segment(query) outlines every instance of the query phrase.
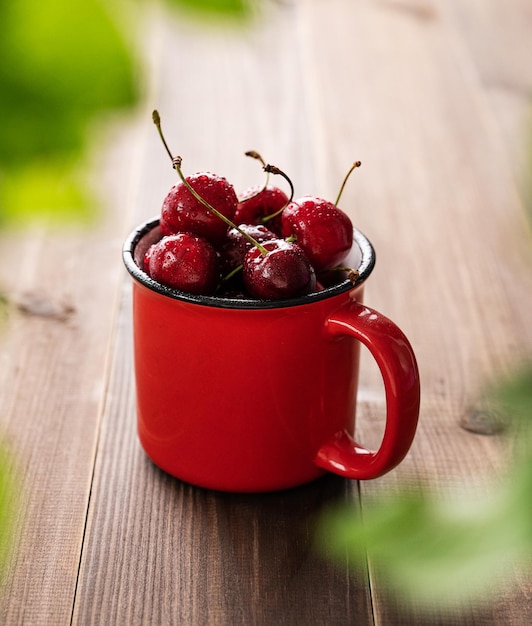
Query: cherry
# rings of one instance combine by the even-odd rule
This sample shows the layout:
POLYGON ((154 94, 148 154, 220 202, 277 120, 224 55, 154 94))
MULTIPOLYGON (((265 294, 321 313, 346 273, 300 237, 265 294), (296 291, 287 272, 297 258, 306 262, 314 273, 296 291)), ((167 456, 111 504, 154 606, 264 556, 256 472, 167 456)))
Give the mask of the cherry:
POLYGON ((173 235, 165 236, 157 243, 152 245, 149 258, 148 274, 155 280, 163 284, 185 292, 195 294, 210 295, 214 293, 220 280, 220 271, 218 257, 214 247, 205 239, 189 233, 178 233, 173 235))
MULTIPOLYGON (((253 186, 249 188, 240 196, 234 219, 237 224, 259 224, 267 217, 282 210, 288 204, 289 199, 285 192, 279 188, 271 185, 267 185, 263 187, 257 186, 253 186)), ((275 230, 274 225, 274 220, 267 225, 271 230, 275 230)))
POLYGON ((244 283, 250 295, 261 299, 274 300, 298 297, 313 292, 316 287, 316 276, 313 268, 302 249, 295 243, 281 239, 274 239, 261 244, 266 253, 265 255, 257 246, 249 250, 244 259, 243 268, 244 283))
MULTIPOLYGON (((231 218, 204 197, 203 190, 195 189, 191 181, 193 177, 185 178, 181 169, 182 157, 173 157, 163 136, 158 112, 154 111, 152 117, 174 168, 178 174, 184 187, 196 201, 216 217, 227 227, 236 229, 252 246, 247 252, 242 263, 242 276, 248 293, 253 297, 272 300, 302 296, 316 290, 316 272, 303 248, 292 241, 292 233, 287 234, 287 239, 270 239, 261 243, 250 234, 233 222, 231 218)), ((197 275, 190 279, 191 287, 185 287, 181 284, 186 281, 188 272, 196 271, 201 264, 205 265, 204 272, 210 263, 195 248, 186 250, 177 261, 180 248, 166 250, 164 246, 169 244, 160 244, 162 249, 154 248, 149 260, 149 268, 153 278, 162 282, 179 278, 179 288, 186 290, 197 289, 202 279, 197 275), (180 268, 189 255, 201 261, 190 265, 192 269, 180 268)), ((291 191, 290 200, 293 196, 294 188, 289 178, 275 166, 265 165, 264 169, 267 173, 282 174, 290 184, 291 191)), ((201 286, 202 293, 216 288, 217 281, 210 277, 204 280, 209 284, 201 286)), ((288 209, 283 207, 277 212, 264 217, 263 221, 274 218, 288 209)), ((194 237, 180 233, 173 237, 194 237)), ((222 289, 229 288, 228 281, 224 281, 222 289)), ((217 183, 213 186, 220 190, 221 186, 217 183)), ((200 173, 198 176, 214 176, 200 173)), ((324 249, 320 249, 319 253, 323 256, 324 249)), ((165 229, 168 224, 163 220, 165 229)))
POLYGON ((145 272, 149 274, 149 264, 151 256, 156 245, 156 243, 154 243, 149 246, 144 255, 142 268, 145 272))
POLYGON ((334 267, 343 261, 351 249, 353 241, 353 226, 349 216, 331 202, 311 196, 306 196, 290 203, 284 210, 282 214, 282 233, 284 237, 294 236, 298 244, 305 252, 317 272, 334 267))
MULTIPOLYGON (((181 182, 172 187, 163 202, 161 213, 161 228, 163 233, 189 232, 205 238, 214 243, 218 243, 225 237, 227 230, 227 225, 190 191, 189 187, 181 182)), ((187 184, 209 204, 216 206, 218 211, 229 219, 233 218, 237 208, 238 200, 234 188, 225 178, 206 172, 201 172, 186 177, 187 184)))
POLYGON ((243 264, 244 258, 246 254, 254 245, 244 234, 251 236, 257 243, 262 243, 277 238, 275 234, 263 225, 257 224, 240 224, 238 229, 234 228, 229 229, 225 240, 219 248, 223 276, 228 274, 243 264))
POLYGON ((269 229, 280 236, 282 227, 280 217, 283 210, 293 198, 294 192, 294 187, 289 177, 281 170, 273 165, 267 164, 257 151, 251 150, 244 154, 260 161, 266 174, 266 182, 262 187, 254 186, 247 189, 239 199, 239 203, 235 215, 235 221, 238 225, 242 223, 251 224, 267 223, 269 229), (290 198, 279 188, 268 184, 270 173, 282 176, 288 182, 291 191, 290 198))
POLYGON ((227 232, 227 226, 233 226, 231 220, 234 216, 238 202, 234 188, 225 178, 206 172, 194 174, 185 178, 181 171, 181 157, 174 158, 167 144, 162 130, 159 112, 155 109, 152 113, 152 119, 158 131, 159 136, 172 162, 174 169, 178 172, 181 182, 174 186, 164 200, 161 212, 160 226, 163 234, 182 232, 190 232, 206 238, 214 243, 221 241, 227 232))
POLYGON ((353 244, 353 226, 350 217, 337 206, 348 178, 355 168, 360 167, 361 163, 357 161, 352 166, 344 178, 337 197, 335 203, 319 198, 311 196, 305 196, 290 203, 282 213, 282 235, 286 237, 293 236, 306 253, 317 272, 333 268, 341 263, 345 259, 353 244))

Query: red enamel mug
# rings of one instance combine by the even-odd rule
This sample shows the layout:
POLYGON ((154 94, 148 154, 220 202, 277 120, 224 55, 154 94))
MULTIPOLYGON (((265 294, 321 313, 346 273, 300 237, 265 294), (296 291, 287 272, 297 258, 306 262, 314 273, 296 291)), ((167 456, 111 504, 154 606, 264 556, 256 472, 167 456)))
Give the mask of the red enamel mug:
POLYGON ((365 235, 356 230, 350 267, 358 268, 359 276, 354 284, 349 280, 294 300, 274 301, 245 300, 189 295, 155 282, 141 269, 145 250, 161 236, 157 218, 140 225, 127 239, 123 251, 124 262, 133 279, 133 317, 138 436, 147 456, 166 473, 192 484, 216 490, 239 492, 262 492, 289 488, 314 480, 328 471, 353 479, 374 479, 391 470, 401 462, 411 446, 417 426, 420 398, 419 374, 413 350, 405 335, 391 320, 363 304, 363 288, 375 265, 375 252, 365 235), (368 348, 382 372, 386 401, 386 423, 380 448, 373 452, 354 440, 360 344, 368 348))

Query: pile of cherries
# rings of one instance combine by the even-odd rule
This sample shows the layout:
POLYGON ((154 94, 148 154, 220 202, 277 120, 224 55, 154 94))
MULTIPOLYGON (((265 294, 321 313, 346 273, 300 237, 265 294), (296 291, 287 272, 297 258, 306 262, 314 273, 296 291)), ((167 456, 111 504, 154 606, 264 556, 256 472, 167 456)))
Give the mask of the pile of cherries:
MULTIPOLYGON (((181 168, 181 158, 172 156, 162 133, 159 114, 154 110, 153 119, 164 145, 181 180, 170 190, 163 203, 160 218, 161 239, 150 246, 145 254, 143 270, 155 281, 187 293, 223 297, 270 300, 278 300, 297 297, 322 289, 324 285, 349 277, 354 281, 358 273, 342 265, 351 249, 353 242, 353 225, 348 215, 331 202, 310 195, 293 200, 294 190, 291 181, 281 170, 264 162, 257 152, 245 153, 260 160, 266 173, 280 174, 288 181, 291 191, 290 197, 281 189, 266 182, 263 187, 252 187, 238 197, 233 186, 223 177, 205 172, 184 177, 181 168)), ((340 189, 339 197, 349 174, 361 163, 356 161, 340 189)))

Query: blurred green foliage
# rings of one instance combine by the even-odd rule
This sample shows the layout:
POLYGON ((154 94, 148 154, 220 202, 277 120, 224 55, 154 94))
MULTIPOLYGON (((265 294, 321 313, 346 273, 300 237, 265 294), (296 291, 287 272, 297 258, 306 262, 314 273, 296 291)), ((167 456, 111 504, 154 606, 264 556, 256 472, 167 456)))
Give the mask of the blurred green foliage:
MULTIPOLYGON (((138 51, 129 27, 147 0, 85 0, 81 2, 62 0, 3 0, 0 4, 0 222, 54 217, 59 220, 93 214, 94 201, 85 182, 84 170, 87 148, 94 144, 95 123, 102 115, 130 109, 142 98, 141 67, 137 59, 138 51)), ((202 17, 245 19, 251 15, 253 0, 166 0, 167 7, 183 9, 186 14, 202 17)))
POLYGON ((498 386, 492 394, 492 405, 509 419, 511 446, 509 475, 482 496, 474 491, 444 497, 425 488, 406 487, 399 493, 381 496, 365 504, 361 516, 348 507, 330 510, 320 522, 320 546, 344 560, 347 553, 354 566, 365 570, 368 560, 395 593, 422 607, 458 607, 472 601, 480 603, 493 599, 503 586, 505 577, 517 567, 530 568, 532 552, 532 367, 528 366, 498 386))
POLYGON ((63 217, 70 211, 88 210, 87 189, 80 183, 84 152, 91 141, 91 130, 98 115, 131 106, 137 102, 140 94, 135 57, 121 24, 128 21, 123 20, 117 3, 89 0, 82 2, 22 0, 4 0, 0 5, 0 215, 4 218, 25 218, 58 213, 63 217))
POLYGON ((0 448, 0 575, 2 574, 5 567, 13 546, 13 535, 15 530, 13 522, 15 510, 19 505, 17 490, 18 485, 12 465, 12 460, 11 456, 7 451, 3 444, 0 448))
POLYGON ((3 83, 0 118, 2 142, 0 149, 0 159, 17 165, 31 158, 58 152, 65 153, 78 152, 86 137, 83 123, 97 112, 131 104, 138 92, 133 79, 131 57, 122 34, 106 6, 97 0, 67 3, 62 0, 49 0, 45 3, 32 0, 18 0, 1 4, 2 37, 0 41, 0 70, 3 83))

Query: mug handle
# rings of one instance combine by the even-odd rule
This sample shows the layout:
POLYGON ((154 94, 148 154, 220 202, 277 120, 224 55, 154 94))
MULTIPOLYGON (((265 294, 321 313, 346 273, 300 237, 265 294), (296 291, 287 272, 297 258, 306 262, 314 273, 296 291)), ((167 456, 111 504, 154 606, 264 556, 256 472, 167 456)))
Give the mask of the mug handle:
POLYGON ((390 471, 402 461, 411 447, 418 421, 420 401, 420 387, 418 366, 411 345, 401 330, 390 320, 378 312, 356 301, 352 301, 329 316, 326 323, 326 332, 330 337, 349 336, 355 338, 367 347, 378 365, 384 382, 386 402, 386 425, 381 445, 377 451, 371 451, 357 443, 347 431, 341 431, 333 435, 319 450, 314 460, 315 464, 321 468, 348 478, 362 480, 376 478, 390 471))

